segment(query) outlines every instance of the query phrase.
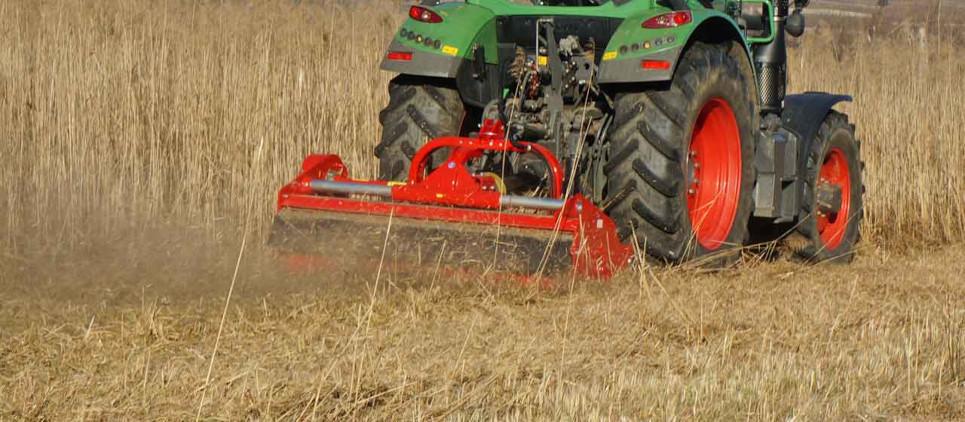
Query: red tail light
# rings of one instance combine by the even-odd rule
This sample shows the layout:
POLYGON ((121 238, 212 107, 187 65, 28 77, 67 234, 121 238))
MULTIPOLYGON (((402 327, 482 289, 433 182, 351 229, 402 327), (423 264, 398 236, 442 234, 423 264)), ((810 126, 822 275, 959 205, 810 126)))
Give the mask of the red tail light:
POLYGON ((392 51, 387 54, 386 59, 393 61, 411 61, 413 56, 412 52, 406 52, 392 51))
POLYGON ((693 19, 692 15, 690 11, 676 11, 656 16, 642 23, 642 27, 650 29, 662 29, 678 27, 691 23, 693 19))
POLYGON ((409 10, 409 17, 413 19, 421 22, 430 23, 438 23, 443 21, 442 17, 436 13, 429 9, 421 6, 411 6, 409 10))
POLYGON ((640 63, 642 68, 648 70, 669 70, 671 67, 671 63, 667 61, 657 60, 644 60, 640 63))

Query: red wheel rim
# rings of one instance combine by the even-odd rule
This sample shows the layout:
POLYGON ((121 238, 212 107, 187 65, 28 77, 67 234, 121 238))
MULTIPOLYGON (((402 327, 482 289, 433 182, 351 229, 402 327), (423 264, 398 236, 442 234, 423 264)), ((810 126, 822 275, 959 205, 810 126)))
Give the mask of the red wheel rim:
POLYGON ((844 151, 834 146, 826 155, 820 170, 818 184, 829 184, 839 189, 841 193, 840 209, 836 212, 824 212, 818 209, 816 217, 817 227, 821 240, 828 249, 836 249, 842 242, 847 228, 850 211, 850 191, 851 183, 849 167, 844 151))
POLYGON ((738 208, 741 185, 742 161, 740 132, 733 110, 724 99, 714 98, 704 105, 694 126, 692 138, 689 146, 687 202, 689 216, 696 239, 704 249, 715 250, 723 245, 732 229, 738 208))

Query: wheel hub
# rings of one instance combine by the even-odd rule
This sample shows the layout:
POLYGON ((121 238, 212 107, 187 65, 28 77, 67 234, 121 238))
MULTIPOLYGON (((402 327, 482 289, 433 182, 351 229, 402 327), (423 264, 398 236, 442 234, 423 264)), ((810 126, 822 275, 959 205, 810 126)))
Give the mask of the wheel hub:
POLYGON ((850 213, 850 191, 851 183, 849 166, 844 151, 839 148, 835 147, 829 150, 822 164, 819 174, 819 178, 815 186, 815 217, 819 234, 824 245, 831 250, 835 249, 842 243, 847 226, 850 213))
POLYGON ((739 204, 742 168, 740 131, 733 110, 724 99, 714 98, 707 102, 702 109, 695 123, 687 157, 687 201, 688 211, 695 237, 701 246, 709 250, 719 249, 727 239, 733 227, 739 204))

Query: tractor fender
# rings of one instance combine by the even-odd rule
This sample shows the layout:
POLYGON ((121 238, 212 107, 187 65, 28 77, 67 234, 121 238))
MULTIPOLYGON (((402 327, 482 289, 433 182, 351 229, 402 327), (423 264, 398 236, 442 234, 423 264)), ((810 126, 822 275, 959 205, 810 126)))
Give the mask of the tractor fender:
POLYGON ((822 123, 828 114, 837 103, 854 101, 852 96, 832 94, 820 92, 807 92, 802 94, 788 95, 784 101, 784 109, 782 114, 783 126, 797 136, 799 140, 799 170, 801 165, 806 166, 807 152, 815 138, 822 123))
POLYGON ((740 43, 744 48, 749 63, 753 63, 746 42, 734 22, 718 11, 711 9, 697 9, 692 12, 695 25, 691 26, 664 30, 650 30, 641 28, 641 22, 660 13, 647 14, 635 19, 627 19, 615 33, 608 46, 600 66, 598 82, 602 84, 619 83, 664 82, 672 80, 678 63, 689 45, 696 41, 714 42, 723 41, 732 41, 740 43), (671 63, 668 68, 644 69, 641 65, 641 60, 651 60, 671 63), (652 50, 641 48, 640 39, 656 47, 652 50))
MULTIPOLYGON (((811 144, 816 136, 825 118, 834 106, 843 102, 850 102, 854 100, 850 95, 829 94, 825 92, 806 92, 802 94, 788 95, 784 100, 784 111, 781 116, 785 128, 798 137, 798 169, 807 169, 807 153, 811 148, 811 144)), ((799 176, 803 171, 797 171, 799 176)))
POLYGON ((455 78, 460 67, 465 59, 458 57, 454 57, 432 53, 410 48, 404 45, 398 40, 393 40, 388 48, 388 52, 397 51, 407 52, 411 54, 411 58, 406 61, 395 61, 391 60, 386 56, 382 61, 380 65, 380 69, 401 74, 442 78, 455 78))
MULTIPOLYGON (((388 48, 388 52, 397 52, 409 54, 409 58, 402 60, 392 60, 387 54, 383 59, 380 66, 382 70, 403 74, 451 79, 456 77, 459 69, 466 60, 473 58, 474 44, 495 44, 495 35, 492 23, 494 16, 492 11, 486 8, 464 2, 435 2, 429 1, 421 4, 431 6, 431 10, 439 15, 444 20, 436 23, 425 23, 410 18, 404 21, 394 35, 388 48)), ((490 63, 497 63, 495 49, 488 49, 486 61, 490 63)))
MULTIPOLYGON (((803 198, 805 185, 802 181, 807 173, 810 152, 821 125, 837 103, 854 101, 852 97, 847 95, 839 95, 820 92, 807 92, 802 94, 789 95, 785 98, 782 119, 784 128, 796 135, 798 139, 797 156, 797 179, 795 192, 796 196, 792 202, 797 205, 803 198)), ((792 209, 796 210, 797 206, 792 209)))

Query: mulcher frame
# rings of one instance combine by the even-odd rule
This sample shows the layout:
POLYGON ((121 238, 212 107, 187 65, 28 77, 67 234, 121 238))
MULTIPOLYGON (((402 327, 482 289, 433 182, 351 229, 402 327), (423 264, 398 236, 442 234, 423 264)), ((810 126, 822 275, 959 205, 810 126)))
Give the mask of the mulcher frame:
POLYGON ((501 123, 487 120, 478 138, 445 137, 432 140, 416 153, 407 183, 351 179, 347 168, 337 155, 309 155, 302 164, 302 173, 279 191, 277 207, 279 212, 289 208, 387 217, 386 224, 393 218, 440 221, 462 224, 495 225, 538 232, 567 235, 573 238, 569 252, 575 271, 590 277, 609 277, 629 263, 633 255, 633 248, 620 242, 614 222, 600 209, 581 195, 565 195, 562 184, 562 169, 552 154, 540 145, 528 143, 512 143, 505 139, 501 123), (467 167, 467 162, 486 152, 535 153, 548 161, 554 175, 551 194, 548 198, 535 198, 506 195, 499 192, 496 176, 472 174, 467 167), (439 148, 450 148, 449 156, 443 164, 426 174, 430 155, 439 148), (518 213, 518 209, 527 209, 528 213, 518 213))

